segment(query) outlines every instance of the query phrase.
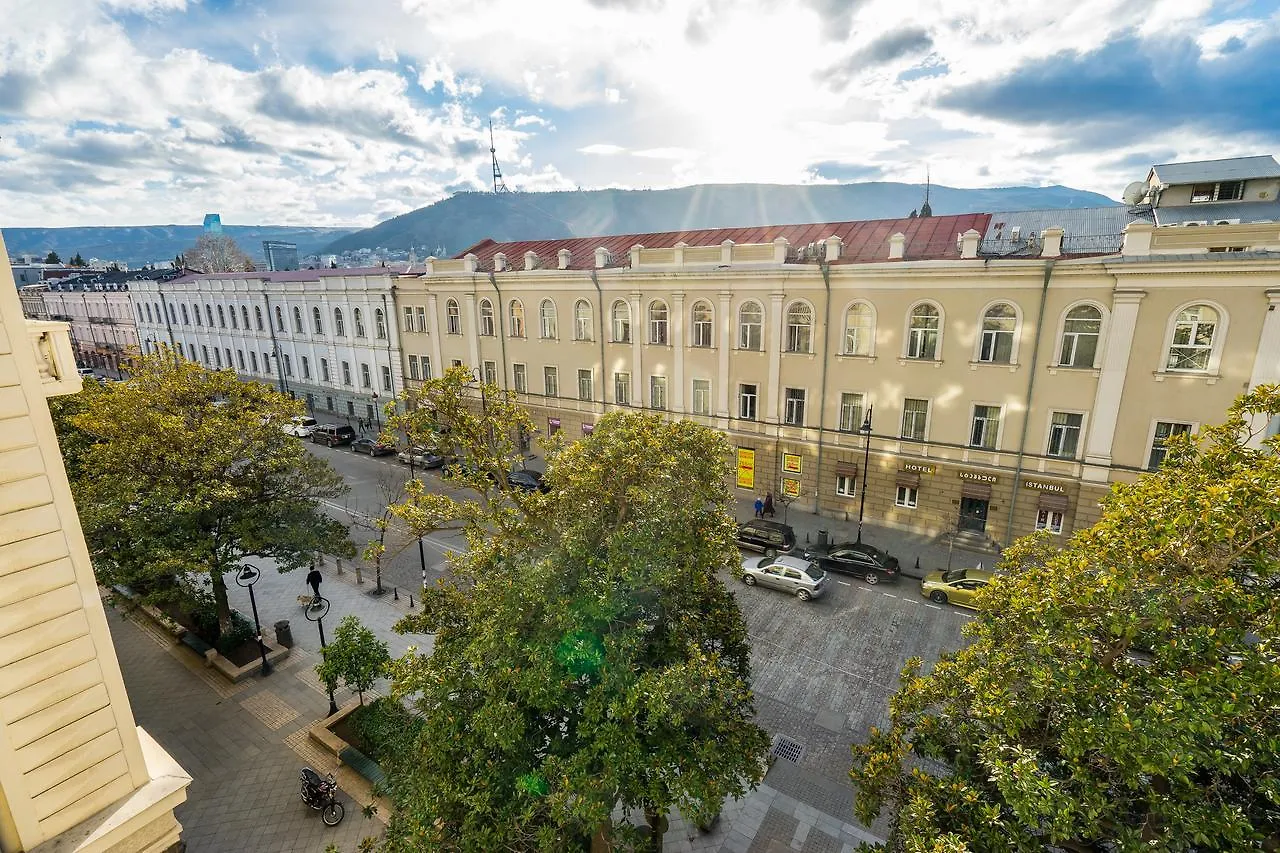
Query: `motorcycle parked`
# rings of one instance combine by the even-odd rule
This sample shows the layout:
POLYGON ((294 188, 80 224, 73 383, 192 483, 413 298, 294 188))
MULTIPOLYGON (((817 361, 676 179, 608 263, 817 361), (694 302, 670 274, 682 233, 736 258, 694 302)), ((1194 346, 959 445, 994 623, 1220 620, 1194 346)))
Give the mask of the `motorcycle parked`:
POLYGON ((302 782, 301 795, 302 801, 315 810, 320 811, 324 824, 331 827, 340 824, 345 814, 345 807, 336 798, 336 780, 331 773, 325 779, 309 767, 304 767, 299 775, 302 782))

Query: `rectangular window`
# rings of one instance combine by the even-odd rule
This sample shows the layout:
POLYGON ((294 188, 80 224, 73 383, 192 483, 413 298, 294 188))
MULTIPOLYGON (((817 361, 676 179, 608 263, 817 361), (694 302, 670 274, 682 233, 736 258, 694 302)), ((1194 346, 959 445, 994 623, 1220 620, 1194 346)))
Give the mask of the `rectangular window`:
POLYGON ((918 493, 917 488, 905 486, 898 486, 896 492, 895 505, 899 507, 908 508, 916 508, 918 501, 918 493))
POLYGON ((987 449, 995 449, 997 445, 1000 411, 1000 406, 974 405, 973 418, 969 446, 987 449))
POLYGON ((544 395, 548 397, 558 397, 558 373, 556 367, 544 366, 543 372, 544 376, 544 395))
POLYGON ((1190 202, 1197 203, 1241 200, 1244 196, 1244 181, 1223 181, 1225 182, 1196 184, 1192 186, 1190 202))
POLYGON ((346 406, 348 416, 355 417, 355 413, 354 402, 351 401, 347 401, 346 406))
POLYGON ((739 389, 739 418, 753 421, 757 420, 758 386, 753 384, 740 384, 739 389))
POLYGON ((222 368, 222 355, 220 350, 215 347, 213 351, 215 358, 215 363, 217 368, 222 368))
POLYGON ((799 426, 804 426, 805 416, 806 391, 803 389, 785 388, 784 423, 788 425, 799 426))
POLYGON ((334 412, 334 402, 332 396, 325 396, 325 404, 326 411, 334 412))
MULTIPOLYGON (((329 364, 326 358, 320 358, 321 377, 322 381, 327 382, 331 381, 329 366, 329 364)), ((331 405, 328 410, 332 410, 331 405)))
POLYGON ((360 364, 361 380, 361 386, 365 388, 371 387, 371 374, 369 365, 365 363, 360 364))
POLYGON ((405 331, 414 331, 414 314, 413 307, 409 306, 403 306, 403 313, 404 316, 403 323, 405 331))
POLYGON ((835 490, 837 495, 847 497, 856 497, 856 479, 854 475, 848 474, 838 474, 836 477, 836 485, 835 490))
POLYGON ((1047 452, 1049 456, 1064 458, 1076 458, 1083 419, 1083 415, 1076 413, 1053 412, 1051 417, 1050 432, 1047 452))
POLYGON ((864 399, 861 393, 844 392, 841 396, 839 430, 846 432, 858 432, 862 428, 864 416, 864 399))
POLYGON ((1192 428, 1192 424, 1173 422, 1158 422, 1156 428, 1150 453, 1148 465, 1148 470, 1155 470, 1159 468, 1166 456, 1166 441, 1175 436, 1190 435, 1192 428))
POLYGON ((651 376, 650 387, 650 407, 656 410, 666 410, 668 406, 667 399, 667 378, 664 376, 651 376))
POLYGON ((307 356, 301 356, 301 367, 304 380, 305 379, 311 379, 311 376, 309 360, 307 356))
POLYGON ((704 379, 694 379, 692 383, 692 409, 694 414, 703 415, 709 415, 711 406, 711 381, 704 379))
POLYGON ((577 373, 578 377, 578 399, 585 401, 591 401, 594 399, 593 380, 593 372, 589 369, 579 369, 577 373))
POLYGON ((514 390, 518 393, 527 393, 527 369, 525 364, 521 363, 515 363, 512 365, 513 377, 513 384, 514 390))
POLYGON ((451 367, 461 367, 464 365, 460 359, 451 359, 451 367))
POLYGON ((421 375, 423 380, 428 380, 432 378, 432 371, 430 357, 426 355, 421 355, 419 358, 421 370, 421 375))
POLYGON ((1060 534, 1062 530, 1064 518, 1064 514, 1058 511, 1046 510, 1041 509, 1037 511, 1036 530, 1047 530, 1054 534, 1060 534))
POLYGON ((929 400, 906 398, 904 402, 901 438, 919 441, 925 441, 929 400))
POLYGON ((229 369, 232 365, 232 356, 230 348, 224 348, 225 358, 225 364, 229 369))
POLYGON ((419 380, 420 378, 418 358, 416 355, 408 355, 407 361, 408 365, 409 378, 412 380, 419 380))
POLYGON ((381 366, 382 386, 382 390, 388 392, 392 391, 392 374, 390 366, 381 366))
POLYGON ((282 357, 286 376, 293 376, 291 357, 289 354, 283 354, 282 357))
POLYGON ((350 386, 352 383, 352 377, 350 363, 344 360, 341 364, 343 384, 350 386))
POLYGON ((489 385, 497 385, 497 377, 496 362, 490 360, 483 363, 483 372, 484 382, 489 385))
POLYGON ((208 349, 206 345, 201 345, 202 362, 208 365, 209 361, 209 356, 208 349))
POLYGON ((425 307, 417 306, 415 309, 416 322, 413 328, 415 332, 423 333, 427 333, 427 325, 425 307))
POLYGON ((621 372, 614 374, 615 396, 615 404, 630 406, 632 402, 631 389, 631 373, 621 372))
POLYGON ((259 371, 258 361, 256 352, 251 351, 250 354, 252 369, 255 373, 259 371))

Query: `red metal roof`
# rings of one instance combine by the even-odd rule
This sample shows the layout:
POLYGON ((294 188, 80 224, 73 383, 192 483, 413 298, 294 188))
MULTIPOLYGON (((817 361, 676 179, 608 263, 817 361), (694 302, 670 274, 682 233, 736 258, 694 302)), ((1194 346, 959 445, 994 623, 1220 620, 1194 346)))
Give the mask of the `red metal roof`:
POLYGON ((320 278, 350 276, 368 276, 387 275, 394 276, 405 272, 408 265, 402 262, 383 267, 335 268, 304 269, 300 270, 199 273, 194 271, 172 281, 178 283, 185 283, 198 280, 210 279, 229 280, 262 280, 276 282, 316 281, 320 278))
POLYGON ((956 236, 970 229, 985 234, 991 214, 973 213, 957 215, 842 222, 711 229, 498 243, 490 239, 483 240, 455 256, 477 255, 479 269, 491 270, 493 254, 503 252, 511 269, 523 269, 525 252, 536 252, 544 269, 558 266, 557 253, 564 248, 571 252, 570 269, 594 268, 594 249, 604 247, 614 259, 625 260, 632 246, 639 244, 647 248, 672 248, 678 241, 693 246, 718 246, 726 239, 738 244, 768 243, 782 236, 794 247, 821 241, 835 234, 843 240, 841 255, 835 264, 888 262, 889 236, 900 231, 906 236, 904 260, 959 259, 956 236))

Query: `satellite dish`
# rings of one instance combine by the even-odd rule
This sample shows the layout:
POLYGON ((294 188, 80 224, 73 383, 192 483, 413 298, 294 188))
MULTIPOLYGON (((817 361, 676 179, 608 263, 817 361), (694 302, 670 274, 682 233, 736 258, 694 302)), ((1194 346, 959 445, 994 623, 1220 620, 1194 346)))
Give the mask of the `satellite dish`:
POLYGON ((1147 194, 1147 186, 1145 182, 1139 181, 1135 181, 1126 186, 1122 197, 1124 202, 1129 205, 1137 205, 1147 194))

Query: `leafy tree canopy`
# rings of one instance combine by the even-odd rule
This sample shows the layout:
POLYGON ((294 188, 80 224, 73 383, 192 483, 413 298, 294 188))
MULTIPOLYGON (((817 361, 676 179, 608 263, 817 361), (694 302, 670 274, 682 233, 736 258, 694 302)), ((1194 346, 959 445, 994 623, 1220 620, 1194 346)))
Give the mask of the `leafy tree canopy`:
MULTIPOLYGON (((389 850, 562 850, 607 827, 616 805, 661 829, 664 814, 675 807, 696 818, 716 813, 725 796, 741 794, 761 780, 768 737, 754 724, 746 627, 734 599, 715 572, 737 562, 725 483, 729 450, 722 436, 701 426, 636 414, 612 414, 600 419, 593 434, 569 446, 550 440, 547 451, 549 494, 524 494, 505 485, 506 466, 519 457, 520 433, 532 434, 532 421, 510 396, 488 385, 482 406, 467 371, 453 371, 427 383, 409 414, 393 418, 392 427, 417 440, 433 436, 471 461, 455 477, 476 487, 482 498, 466 507, 447 507, 445 498, 414 493, 396 511, 420 532, 461 516, 467 521, 470 551, 454 557, 454 576, 424 596, 422 613, 402 620, 401 630, 436 634, 431 657, 410 654, 392 664, 396 695, 413 697, 426 722, 411 756, 393 768, 391 789, 398 806, 387 835, 389 850)), ((626 826, 611 829, 625 842, 626 826)))
POLYGON ((1173 439, 1163 467, 1132 484, 1116 486, 1106 500, 1102 519, 1058 552, 1037 537, 1022 540, 1007 551, 1001 565, 1006 574, 980 596, 982 614, 965 629, 972 643, 923 674, 920 660, 909 662, 891 706, 891 726, 853 749, 859 818, 868 822, 887 806, 895 826, 889 850, 1046 851, 1280 850, 1280 646, 1279 642, 1280 439, 1272 437, 1251 448, 1251 425, 1264 424, 1280 410, 1280 386, 1263 386, 1236 401, 1225 424, 1202 430, 1198 440, 1173 439))
POLYGON ((316 672, 321 681, 332 688, 340 682, 349 689, 358 693, 363 706, 365 692, 371 689, 375 681, 385 673, 391 660, 387 643, 379 640, 373 632, 362 624, 356 616, 347 616, 340 621, 333 640, 322 651, 322 662, 316 665, 316 672))
POLYGON ((61 264, 61 259, 57 252, 51 250, 46 257, 44 261, 45 264, 61 264))
POLYGON ((205 273, 254 271, 253 261, 230 236, 223 234, 206 234, 199 235, 194 246, 179 256, 187 267, 205 273))
POLYGON ((220 626, 231 624, 223 575, 250 554, 274 559, 282 571, 306 565, 317 550, 347 556, 355 554, 344 527, 321 512, 317 500, 341 495, 347 489, 340 476, 282 429, 291 417, 302 412, 302 405, 260 383, 242 383, 231 370, 215 371, 163 352, 137 358, 130 366, 131 379, 103 387, 89 382, 77 400, 55 413, 63 447, 69 449, 69 470, 81 520, 98 574, 105 582, 134 584, 145 590, 174 591, 176 581, 191 572, 205 572, 217 602, 220 626))

